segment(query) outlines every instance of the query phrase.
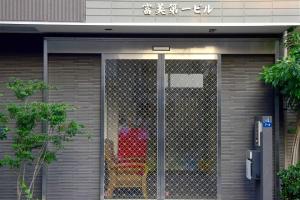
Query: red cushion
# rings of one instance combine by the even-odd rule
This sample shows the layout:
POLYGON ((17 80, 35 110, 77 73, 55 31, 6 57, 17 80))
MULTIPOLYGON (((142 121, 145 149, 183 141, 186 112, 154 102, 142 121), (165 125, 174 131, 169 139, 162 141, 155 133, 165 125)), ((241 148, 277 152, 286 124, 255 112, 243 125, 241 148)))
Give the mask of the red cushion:
POLYGON ((146 129, 138 128, 122 128, 119 133, 118 138, 118 159, 119 163, 128 163, 137 162, 144 163, 146 162, 147 146, 147 134, 145 130, 146 129))

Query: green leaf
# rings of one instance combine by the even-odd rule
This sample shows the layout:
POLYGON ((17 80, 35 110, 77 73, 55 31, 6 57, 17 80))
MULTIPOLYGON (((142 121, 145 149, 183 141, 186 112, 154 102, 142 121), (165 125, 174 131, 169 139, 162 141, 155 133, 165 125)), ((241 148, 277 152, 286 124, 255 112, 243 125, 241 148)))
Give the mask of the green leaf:
POLYGON ((33 95, 38 92, 40 92, 44 90, 49 88, 43 81, 39 80, 28 80, 28 81, 12 78, 8 84, 7 85, 8 88, 13 91, 16 97, 20 100, 24 100, 29 97, 33 95))
POLYGON ((262 80, 267 84, 279 90, 286 100, 289 108, 295 111, 300 111, 300 33, 295 31, 288 34, 286 41, 286 45, 289 50, 288 56, 285 58, 277 61, 275 64, 264 66, 260 75, 261 80, 262 80))
POLYGON ((63 147, 63 143, 64 139, 62 135, 53 135, 55 136, 51 136, 50 141, 57 149, 62 149, 63 147))
POLYGON ((0 127, 0 140, 6 140, 7 138, 7 134, 9 130, 7 127, 0 127))
POLYGON ((26 182, 21 180, 20 186, 22 191, 25 195, 27 199, 28 200, 32 200, 33 198, 33 193, 30 189, 28 185, 27 186, 26 182))
POLYGON ((66 130, 66 134, 70 137, 72 137, 78 134, 79 134, 83 133, 82 128, 83 130, 84 126, 85 125, 77 123, 76 121, 72 120, 68 125, 66 130))
POLYGON ((6 166, 11 168, 12 169, 19 168, 21 163, 20 160, 17 159, 12 157, 13 156, 5 155, 3 159, 0 160, 0 167, 2 167, 6 166))
POLYGON ((6 125, 8 121, 7 117, 2 113, 0 111, 0 140, 4 140, 7 139, 7 134, 9 130, 6 126, 6 125))
POLYGON ((297 128, 293 128, 295 127, 291 128, 288 128, 288 133, 291 134, 296 134, 297 130, 297 128))
POLYGON ((67 111, 72 108, 69 105, 65 104, 50 104, 49 110, 50 110, 49 122, 52 127, 55 126, 59 125, 66 122, 67 116, 67 111))
POLYGON ((58 160, 57 159, 56 154, 56 152, 46 151, 44 154, 44 159, 45 163, 50 164, 54 161, 58 160))
POLYGON ((294 165, 289 166, 287 169, 284 169, 279 172, 278 175, 281 180, 281 189, 280 194, 282 198, 283 199, 294 200, 300 199, 300 161, 298 164, 294 166, 294 165))

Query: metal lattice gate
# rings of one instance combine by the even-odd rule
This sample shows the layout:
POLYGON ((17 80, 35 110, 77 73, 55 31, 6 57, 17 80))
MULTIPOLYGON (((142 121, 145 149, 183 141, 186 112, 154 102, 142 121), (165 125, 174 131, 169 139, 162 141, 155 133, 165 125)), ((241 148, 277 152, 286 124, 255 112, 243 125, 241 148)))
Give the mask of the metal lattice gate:
POLYGON ((106 199, 217 199, 218 161, 218 113, 217 82, 217 59, 211 59, 185 56, 149 55, 105 55, 103 65, 104 80, 103 90, 105 95, 103 116, 104 136, 102 141, 105 165, 103 166, 102 185, 102 197, 106 199))
POLYGON ((217 187, 217 65, 216 61, 206 60, 171 60, 166 60, 166 73, 170 82, 166 88, 166 170, 166 198, 171 199, 212 199, 216 198, 217 187))

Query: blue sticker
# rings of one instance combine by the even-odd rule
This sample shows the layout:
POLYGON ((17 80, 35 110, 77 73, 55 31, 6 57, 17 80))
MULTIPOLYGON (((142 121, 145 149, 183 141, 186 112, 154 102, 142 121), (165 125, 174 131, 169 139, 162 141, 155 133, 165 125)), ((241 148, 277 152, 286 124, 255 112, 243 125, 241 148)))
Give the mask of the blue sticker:
POLYGON ((263 126, 264 128, 268 128, 272 127, 272 122, 268 119, 263 121, 263 126))

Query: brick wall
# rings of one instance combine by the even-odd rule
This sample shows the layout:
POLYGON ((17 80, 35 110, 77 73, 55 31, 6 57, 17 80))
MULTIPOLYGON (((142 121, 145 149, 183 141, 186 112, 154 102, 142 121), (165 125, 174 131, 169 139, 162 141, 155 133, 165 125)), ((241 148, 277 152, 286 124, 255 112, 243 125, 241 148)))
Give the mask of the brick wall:
POLYGON ((258 75, 263 65, 274 63, 274 57, 271 55, 222 55, 222 89, 221 96, 222 100, 221 107, 221 111, 222 115, 221 120, 221 126, 222 130, 221 137, 221 166, 222 192, 221 197, 225 200, 246 200, 255 199, 254 185, 247 181, 245 175, 245 167, 246 151, 252 147, 254 116, 261 115, 273 115, 273 100, 272 89, 265 86, 262 82, 258 80, 258 75))
POLYGON ((48 172, 48 180, 47 182, 48 188, 47 192, 48 200, 56 200, 60 199, 67 200, 81 200, 85 199, 92 200, 98 200, 100 196, 99 154, 100 112, 100 55, 77 55, 50 55, 49 60, 49 80, 50 84, 55 85, 59 90, 49 92, 49 102, 59 102, 63 101, 74 105, 77 109, 70 116, 85 124, 92 137, 90 142, 86 137, 79 136, 75 138, 73 142, 66 145, 65 149, 58 157, 58 162, 50 166, 48 172))
POLYGON ((63 22, 81 22, 85 21, 85 0, 0 0, 0 21, 40 21, 63 22))
MULTIPOLYGON (((6 54, 4 52, 0 52, 0 93, 4 93, 4 97, 0 97, 0 107, 3 108, 6 104, 14 102, 16 100, 14 96, 10 91, 6 89, 6 82, 12 77, 23 79, 23 80, 36 79, 42 80, 42 67, 43 59, 42 55, 38 54, 20 54, 16 53, 6 54)), ((17 178, 14 172, 8 168, 0 168, 0 200, 16 200, 16 180, 17 178)), ((3 155, 8 154, 13 155, 11 149, 11 135, 9 135, 9 139, 6 141, 0 141, 0 158, 3 158, 3 155)), ((39 175, 37 182, 36 188, 36 192, 37 197, 41 197, 41 178, 39 175)), ((38 101, 42 100, 41 94, 37 94, 33 99, 38 101)), ((13 127, 13 124, 10 125, 13 127)))

